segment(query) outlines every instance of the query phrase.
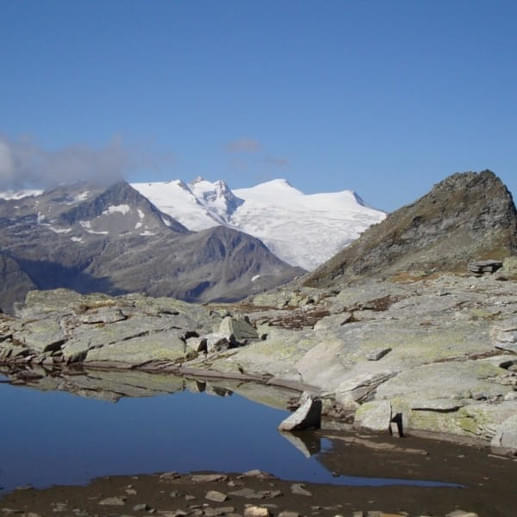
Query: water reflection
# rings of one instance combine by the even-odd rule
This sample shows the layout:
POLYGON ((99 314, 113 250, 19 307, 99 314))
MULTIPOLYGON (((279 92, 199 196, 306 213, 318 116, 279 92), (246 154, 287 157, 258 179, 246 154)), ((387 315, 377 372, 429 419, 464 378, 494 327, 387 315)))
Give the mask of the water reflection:
POLYGON ((422 485, 415 481, 342 476, 338 478, 318 460, 332 455, 332 442, 313 433, 290 436, 276 432, 278 424, 289 413, 277 407, 284 407, 292 393, 257 385, 228 384, 224 387, 199 381, 135 372, 77 372, 73 375, 27 376, 24 382, 39 389, 0 383, 0 405, 2 412, 0 431, 0 485, 5 490, 28 484, 39 487, 55 484, 82 484, 95 477, 111 474, 149 473, 174 470, 181 472, 204 470, 240 472, 258 468, 285 479, 359 485, 403 484, 422 485), (260 405, 248 399, 259 400, 260 405))

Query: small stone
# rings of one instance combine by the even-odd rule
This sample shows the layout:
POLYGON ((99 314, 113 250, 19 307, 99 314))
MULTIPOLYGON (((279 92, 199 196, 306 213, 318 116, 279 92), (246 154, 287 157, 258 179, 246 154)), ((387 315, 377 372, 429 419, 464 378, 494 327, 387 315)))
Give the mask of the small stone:
POLYGON ((143 511, 150 512, 152 509, 152 507, 146 503, 142 503, 133 506, 133 511, 141 512, 143 511))
POLYGON ((266 472, 262 471, 258 469, 253 469, 243 473, 241 477, 253 478, 264 479, 270 479, 274 477, 270 474, 266 472))
POLYGON ((401 436, 400 428, 400 424, 397 422, 392 421, 391 423, 390 421, 390 434, 395 437, 400 438, 401 436))
POLYGON ((108 497, 99 501, 98 505, 113 506, 124 506, 125 504, 126 498, 124 497, 119 497, 116 496, 112 497, 108 497))
POLYGON ((228 476, 221 474, 196 474, 191 476, 191 480, 194 482, 199 483, 205 483, 221 481, 226 481, 228 478, 228 476))
POLYGON ((469 512, 461 510, 456 510, 447 514, 446 513, 446 517, 478 517, 478 514, 473 512, 469 512))
POLYGON ((208 500, 215 502, 223 502, 227 500, 228 496, 225 494, 221 492, 213 490, 211 490, 206 493, 205 498, 208 500))
POLYGON ((296 483, 292 485, 291 486, 291 492, 295 495, 312 496, 311 492, 305 489, 303 484, 296 483))
POLYGON ((171 498, 175 498, 180 496, 183 495, 182 493, 176 490, 170 492, 169 495, 171 498))
POLYGON ((186 501, 190 501, 195 499, 195 496, 194 496, 187 494, 188 495, 184 495, 186 496, 184 497, 186 501))
POLYGON ((162 473, 159 477, 159 479, 164 481, 173 480, 180 478, 182 476, 178 473, 173 471, 169 472, 162 473))
POLYGON ((268 508, 259 506, 249 506, 245 508, 244 513, 244 517, 269 517, 270 514, 268 508))
POLYGON ((217 508, 206 508, 204 511, 204 516, 207 517, 218 517, 223 515, 227 515, 235 512, 235 508, 233 507, 219 507, 217 508))
POLYGON ((57 502, 53 504, 53 511, 56 512, 63 512, 68 510, 68 506, 67 503, 61 502, 57 502))
POLYGON ((264 498, 264 495, 260 492, 258 492, 250 488, 242 488, 242 489, 235 491, 230 492, 230 495, 233 496, 242 497, 248 499, 260 499, 264 498))
POLYGON ((125 490, 126 494, 131 495, 136 495, 137 493, 138 492, 134 489, 132 488, 128 488, 125 490))
POLYGON ((287 511, 283 511, 278 514, 278 517, 300 517, 300 515, 299 513, 294 511, 290 511, 286 510, 287 511))

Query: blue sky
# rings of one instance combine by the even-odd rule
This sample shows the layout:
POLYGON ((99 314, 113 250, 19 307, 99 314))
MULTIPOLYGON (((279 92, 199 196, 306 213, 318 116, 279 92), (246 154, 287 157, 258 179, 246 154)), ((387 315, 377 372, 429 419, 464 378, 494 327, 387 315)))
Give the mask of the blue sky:
MULTIPOLYGON (((211 180, 223 178, 235 189, 280 176, 307 193, 354 189, 371 205, 391 211, 427 192, 432 185, 455 171, 493 169, 516 195, 517 189, 517 3, 513 1, 447 0, 310 1, 298 0, 151 0, 0 0, 0 135, 6 145, 21 148, 26 156, 53 157, 48 168, 64 166, 57 158, 79 148, 87 167, 120 167, 129 180, 191 179, 200 174, 211 180)), ((72 179, 83 172, 68 159, 66 171, 58 173, 72 179)), ((13 169, 20 179, 24 169, 13 169)))

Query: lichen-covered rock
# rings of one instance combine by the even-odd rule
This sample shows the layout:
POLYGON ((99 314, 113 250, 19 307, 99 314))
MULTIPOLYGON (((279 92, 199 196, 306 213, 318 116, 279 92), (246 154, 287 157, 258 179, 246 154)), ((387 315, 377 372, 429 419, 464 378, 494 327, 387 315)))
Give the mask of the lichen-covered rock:
POLYGON ((499 280, 517 280, 517 256, 511 256, 505 258, 503 262, 502 268, 496 273, 495 277, 499 280))
POLYGON ((374 431, 387 431, 389 428, 392 416, 392 411, 391 402, 384 400, 367 402, 360 406, 355 413, 354 422, 354 426, 367 429, 374 431))
POLYGON ((258 335, 257 331, 249 322, 244 319, 238 319, 231 316, 227 316, 222 321, 219 328, 219 333, 231 339, 232 335, 234 339, 240 342, 249 339, 258 339, 258 335))
POLYGON ((141 365, 155 361, 174 361, 186 357, 185 344, 178 335, 171 332, 162 332, 138 337, 95 348, 89 350, 84 360, 85 364, 92 363, 123 363, 131 365, 141 365))
POLYGON ((490 334, 495 347, 502 350, 505 350, 517 353, 517 318, 511 318, 495 325, 490 329, 490 334))
POLYGON ((13 339, 17 342, 31 350, 42 353, 55 350, 61 347, 66 340, 65 334, 58 321, 51 317, 24 323, 21 328, 13 333, 13 339))

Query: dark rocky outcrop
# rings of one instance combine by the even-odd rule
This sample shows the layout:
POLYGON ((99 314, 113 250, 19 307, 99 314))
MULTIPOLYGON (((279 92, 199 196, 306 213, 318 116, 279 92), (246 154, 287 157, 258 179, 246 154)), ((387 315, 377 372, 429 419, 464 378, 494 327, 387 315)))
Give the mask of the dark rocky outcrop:
POLYGON ((11 307, 16 302, 21 302, 25 299, 25 294, 30 290, 36 287, 28 275, 22 269, 18 263, 13 259, 1 252, 0 253, 0 312, 11 307))
POLYGON ((492 172, 487 170, 480 173, 471 172, 454 174, 436 185, 429 193, 412 204, 403 207, 389 215, 384 221, 371 227, 358 239, 306 278, 305 286, 328 286, 340 281, 366 276, 386 277, 401 273, 466 272, 469 262, 483 260, 501 260, 517 252, 517 215, 512 196, 500 179, 492 172))

